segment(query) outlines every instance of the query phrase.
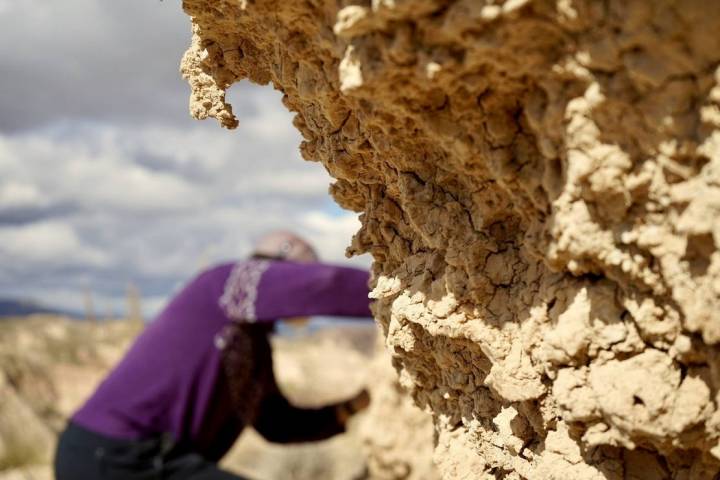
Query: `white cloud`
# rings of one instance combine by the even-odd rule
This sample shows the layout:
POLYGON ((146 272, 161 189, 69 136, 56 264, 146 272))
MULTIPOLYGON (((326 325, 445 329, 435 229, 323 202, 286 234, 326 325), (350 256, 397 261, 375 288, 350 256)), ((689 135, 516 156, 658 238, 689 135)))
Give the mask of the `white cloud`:
POLYGON ((12 0, 0 0, 0 15, 2 15, 6 14, 10 12, 13 5, 11 4, 12 0))
POLYGON ((171 174, 154 172, 142 167, 124 162, 113 162, 103 165, 96 160, 89 162, 81 160, 69 160, 67 166, 70 170, 69 180, 72 185, 64 193, 77 199, 81 199, 85 202, 110 208, 132 211, 163 210, 179 209, 204 206, 205 202, 202 190, 190 184, 183 179, 171 174))
POLYGON ((39 200, 39 191, 43 191, 43 202, 62 202, 83 205, 89 208, 101 208, 136 211, 179 209, 202 206, 204 202, 202 190, 170 172, 158 172, 136 164, 135 159, 122 148, 117 137, 122 136, 123 132, 113 129, 116 134, 107 139, 107 132, 84 132, 84 143, 76 138, 59 138, 43 133, 9 136, 0 136, 0 149, 6 154, 0 166, 0 207, 11 206, 9 195, 25 195, 27 201, 30 195, 39 200))
MULTIPOLYGON (((359 229, 361 225, 356 213, 329 214, 321 211, 312 211, 303 215, 301 219, 303 230, 320 252, 327 252, 324 258, 330 261, 346 261, 344 253, 352 237, 359 229)), ((366 255, 352 259, 354 264, 369 266, 370 258, 366 255)))
POLYGON ((47 296, 48 286, 39 287, 31 266, 43 262, 59 272, 46 274, 43 280, 60 286, 70 281, 76 285, 102 285, 102 298, 122 297, 127 282, 137 283, 143 294, 161 299, 177 284, 213 262, 240 258, 250 252, 253 240, 269 230, 280 228, 295 229, 316 244, 322 257, 335 262, 344 262, 344 251, 358 226, 356 216, 325 213, 332 203, 326 192, 331 179, 320 165, 301 161, 297 152, 297 140, 287 117, 285 125, 275 123, 273 129, 286 132, 278 137, 291 139, 285 144, 258 139, 242 130, 230 132, 214 128, 183 129, 169 125, 138 128, 122 125, 65 125, 33 132, 0 135, 0 242, 7 244, 0 249, 0 261, 9 271, 20 272, 15 278, 0 279, 0 296, 10 294, 16 282, 27 283, 29 294, 47 296), (2 226, 3 212, 14 212, 11 224, 2 226))
POLYGON ((249 193, 259 193, 276 192, 288 195, 294 195, 315 196, 326 194, 331 180, 319 164, 313 167, 313 171, 295 171, 289 170, 285 171, 258 173, 247 178, 236 186, 236 191, 243 191, 249 193))
POLYGON ((0 209, 7 208, 34 208, 43 206, 47 204, 47 200, 43 197, 35 185, 17 182, 11 180, 6 183, 0 185, 0 209))
POLYGON ((6 227, 0 228, 0 251, 3 257, 8 257, 15 263, 60 265, 72 263, 87 266, 102 266, 107 264, 109 258, 102 251, 82 242, 73 228, 69 225, 57 222, 44 222, 16 227, 6 227))

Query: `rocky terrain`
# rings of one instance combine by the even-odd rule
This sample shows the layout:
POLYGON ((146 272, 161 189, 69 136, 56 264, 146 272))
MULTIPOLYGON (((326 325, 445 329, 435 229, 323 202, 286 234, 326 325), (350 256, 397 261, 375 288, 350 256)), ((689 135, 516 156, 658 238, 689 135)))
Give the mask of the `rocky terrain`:
POLYGON ((120 357, 142 326, 137 323, 126 321, 111 321, 94 324, 70 320, 52 315, 33 316, 0 321, 0 427, 0 480, 45 480, 51 478, 50 466, 57 435, 64 427, 67 418, 84 400, 107 371, 120 357))
POLYGON ((348 253, 370 252, 374 258, 375 313, 400 379, 416 404, 433 413, 436 441, 434 459, 445 478, 572 479, 711 479, 720 471, 719 353, 720 327, 720 3, 695 0, 313 0, 286 2, 274 0, 183 0, 193 25, 193 41, 181 69, 192 88, 190 111, 197 118, 215 117, 225 128, 239 125, 224 97, 227 89, 242 79, 279 88, 304 138, 301 150, 306 159, 321 163, 335 179, 330 192, 342 207, 361 213, 362 227, 353 239, 348 253))

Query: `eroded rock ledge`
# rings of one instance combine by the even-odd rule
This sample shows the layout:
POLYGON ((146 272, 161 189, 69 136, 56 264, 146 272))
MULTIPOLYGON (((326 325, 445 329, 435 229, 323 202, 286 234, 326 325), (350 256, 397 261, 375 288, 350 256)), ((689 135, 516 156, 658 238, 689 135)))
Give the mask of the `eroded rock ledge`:
POLYGON ((720 2, 693 0, 499 0, 382 0, 362 1, 184 0, 183 6, 193 20, 194 38, 181 67, 192 87, 191 112, 197 118, 214 117, 231 129, 238 124, 223 94, 231 84, 245 78, 280 89, 305 139, 301 147, 305 159, 321 162, 336 180, 330 191, 341 206, 360 213, 363 226, 354 238, 349 253, 371 252, 374 257, 376 313, 402 381, 418 405, 433 411, 437 433, 436 460, 445 478, 609 479, 712 478, 720 468, 720 356, 720 2))

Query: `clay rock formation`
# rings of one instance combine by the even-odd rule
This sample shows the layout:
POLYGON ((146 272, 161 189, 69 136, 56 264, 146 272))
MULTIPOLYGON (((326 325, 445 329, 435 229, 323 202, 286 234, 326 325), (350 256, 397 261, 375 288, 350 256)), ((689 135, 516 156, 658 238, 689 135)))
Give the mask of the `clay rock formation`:
POLYGON ((183 0, 193 23, 193 42, 181 66, 192 87, 191 112, 197 118, 214 117, 231 129, 238 123, 224 97, 226 89, 243 78, 280 89, 304 139, 301 149, 305 159, 321 162, 335 179, 330 192, 342 207, 361 213, 362 228, 354 237, 349 253, 370 252, 374 258, 376 313, 403 384, 418 405, 433 411, 437 440, 435 458, 445 478, 610 479, 713 478, 720 468, 720 347, 720 2, 695 0, 300 0, 183 0))
POLYGON ((367 460, 368 479, 377 480, 437 480, 441 478, 433 462, 434 432, 432 418, 429 413, 419 410, 400 385, 383 342, 378 343, 369 373, 367 385, 372 401, 360 422, 359 435, 362 439, 367 460))

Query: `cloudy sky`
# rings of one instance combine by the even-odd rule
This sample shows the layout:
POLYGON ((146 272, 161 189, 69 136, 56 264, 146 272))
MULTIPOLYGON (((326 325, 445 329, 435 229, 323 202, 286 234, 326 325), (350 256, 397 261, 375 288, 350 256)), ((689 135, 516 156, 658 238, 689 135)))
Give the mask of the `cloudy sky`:
MULTIPOLYGON (((180 59, 190 40, 190 25, 177 0, 121 0, 0 0, 0 143, 0 297, 33 299, 51 306, 82 311, 84 292, 91 290, 98 313, 123 312, 127 286, 132 283, 141 290, 146 314, 156 311, 175 288, 204 265, 245 255, 254 239, 266 231, 280 226, 295 229, 316 243, 324 259, 344 263, 344 248, 358 225, 356 216, 339 211, 327 194, 329 179, 321 165, 304 162, 297 151, 300 140, 275 90, 245 83, 234 87, 229 96, 242 125, 235 131, 222 130, 214 121, 196 122, 187 115, 188 87, 177 72, 180 59)), ((367 265, 367 258, 354 261, 367 265)))

